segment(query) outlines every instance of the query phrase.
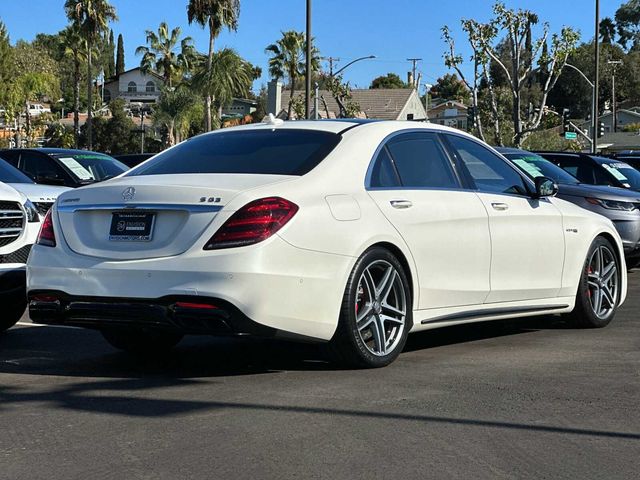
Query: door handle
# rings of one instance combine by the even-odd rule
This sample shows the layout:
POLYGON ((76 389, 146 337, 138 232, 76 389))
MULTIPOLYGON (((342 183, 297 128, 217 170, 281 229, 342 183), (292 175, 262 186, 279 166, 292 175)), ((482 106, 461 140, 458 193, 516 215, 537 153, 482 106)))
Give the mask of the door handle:
POLYGON ((390 203, 393 208, 400 209, 404 209, 409 208, 412 206, 412 202, 408 200, 391 200, 390 203))
POLYGON ((509 208, 508 204, 502 203, 491 203, 492 207, 496 210, 501 211, 507 210, 509 208))

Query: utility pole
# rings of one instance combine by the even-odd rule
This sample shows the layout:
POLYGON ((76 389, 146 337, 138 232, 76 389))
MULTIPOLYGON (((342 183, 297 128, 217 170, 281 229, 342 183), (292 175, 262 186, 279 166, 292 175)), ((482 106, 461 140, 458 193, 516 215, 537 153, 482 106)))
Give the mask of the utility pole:
POLYGON ((336 62, 336 63, 340 61, 340 58, 336 57, 327 57, 326 59, 329 63, 329 75, 332 76, 333 76, 333 72, 334 62, 336 62))
POLYGON ((616 71, 617 67, 623 64, 622 60, 614 60, 616 61, 609 60, 607 63, 613 67, 612 76, 612 105, 613 127, 614 134, 617 130, 617 113, 616 100, 615 81, 616 71))
POLYGON ((305 98, 305 107, 306 119, 310 119, 311 109, 311 56, 312 48, 311 41, 312 43, 311 26, 311 14, 312 0, 307 0, 306 3, 306 71, 305 98))
POLYGON ((412 87, 415 88, 416 86, 416 79, 417 63, 418 61, 422 61, 422 58, 409 58, 406 60, 412 62, 412 80, 413 84, 412 87))
POLYGON ((593 141, 591 154, 595 154, 597 150, 598 129, 599 117, 598 105, 599 83, 599 28, 600 18, 599 0, 595 0, 595 19, 594 42, 594 47, 595 53, 594 57, 595 69, 594 84, 593 107, 592 130, 592 137, 593 141))

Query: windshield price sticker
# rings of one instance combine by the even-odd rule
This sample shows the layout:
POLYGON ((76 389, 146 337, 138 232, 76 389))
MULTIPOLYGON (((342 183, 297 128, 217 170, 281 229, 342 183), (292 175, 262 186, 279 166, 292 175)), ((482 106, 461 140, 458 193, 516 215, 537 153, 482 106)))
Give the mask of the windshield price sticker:
POLYGON ((513 162, 522 169, 528 174, 534 178, 544 176, 540 169, 538 167, 524 159, 514 159, 513 162))
POLYGON ((90 171, 89 171, 83 166, 73 158, 67 157, 58 159, 77 176, 81 180, 96 180, 90 171))
POLYGON ((617 169, 620 168, 632 168, 625 163, 607 164, 606 163, 602 165, 618 180, 624 181, 629 179, 617 169))

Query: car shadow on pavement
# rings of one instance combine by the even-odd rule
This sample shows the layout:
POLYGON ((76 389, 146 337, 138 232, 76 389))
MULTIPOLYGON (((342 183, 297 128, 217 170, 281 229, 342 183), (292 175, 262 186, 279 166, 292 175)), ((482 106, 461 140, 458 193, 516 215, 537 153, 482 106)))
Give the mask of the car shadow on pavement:
MULTIPOLYGON (((45 327, 23 327, 9 330, 0 336, 0 373, 6 373, 61 376, 137 378, 155 376, 170 378, 221 377, 296 371, 340 370, 340 367, 331 363, 323 344, 305 344, 273 340, 205 337, 187 337, 173 350, 160 357, 152 358, 135 357, 116 350, 108 345, 99 332, 73 328, 45 327)), ((510 335, 519 335, 549 328, 565 328, 563 323, 552 317, 547 316, 515 321, 499 321, 469 324, 431 330, 410 335, 404 351, 408 352, 435 348, 510 335)))

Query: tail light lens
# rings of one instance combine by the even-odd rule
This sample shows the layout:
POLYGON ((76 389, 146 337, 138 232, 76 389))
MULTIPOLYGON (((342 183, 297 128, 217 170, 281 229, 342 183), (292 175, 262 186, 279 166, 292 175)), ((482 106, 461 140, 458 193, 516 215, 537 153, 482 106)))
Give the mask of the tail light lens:
POLYGON ((52 219, 52 210, 50 209, 45 216, 41 226, 40 231, 38 235, 36 243, 39 245, 54 247, 56 246, 56 242, 52 219))
POLYGON ((207 243, 203 249, 210 250, 243 246, 254 244, 262 241, 270 237, 286 224, 295 214, 299 210, 297 205, 285 199, 278 197, 268 197, 251 202, 233 214, 220 228, 207 243))

